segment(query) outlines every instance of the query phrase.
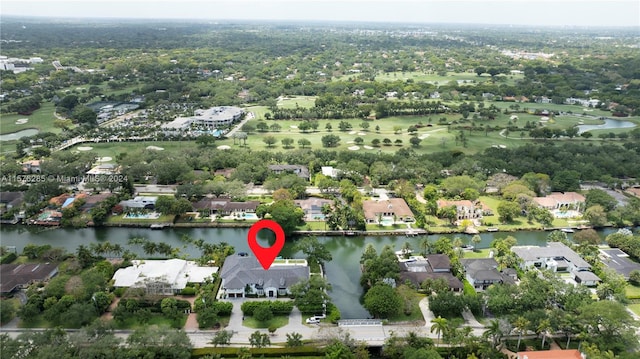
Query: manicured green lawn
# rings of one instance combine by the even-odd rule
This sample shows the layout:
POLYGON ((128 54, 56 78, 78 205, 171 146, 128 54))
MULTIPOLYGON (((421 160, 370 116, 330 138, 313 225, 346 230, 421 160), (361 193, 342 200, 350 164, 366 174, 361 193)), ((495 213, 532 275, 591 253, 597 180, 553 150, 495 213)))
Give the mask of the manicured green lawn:
POLYGON ((471 258, 489 258, 489 254, 491 250, 490 248, 487 248, 478 250, 470 251, 464 251, 463 259, 464 258, 466 259, 471 258))
POLYGON ((288 316, 279 315, 275 315, 271 320, 262 322, 255 320, 252 316, 246 317, 243 321, 243 325, 250 328, 269 328, 270 326, 274 326, 280 328, 288 324, 289 318, 288 316))
POLYGON ((62 131, 52 125, 55 118, 53 114, 55 108, 53 103, 47 102, 42 104, 41 108, 35 111, 30 116, 15 114, 7 115, 3 114, 0 118, 0 133, 3 134, 10 133, 31 128, 35 128, 42 132, 51 132, 58 133, 62 131), (28 122, 21 124, 15 124, 18 119, 28 119, 28 122))
POLYGON ((637 286, 629 284, 630 285, 627 285, 625 289, 627 298, 632 299, 640 299, 640 286, 637 286))
POLYGON ((66 151, 76 151, 78 147, 92 147, 91 152, 101 157, 109 157, 116 158, 117 154, 146 149, 149 146, 154 146, 164 148, 163 153, 173 153, 182 148, 194 148, 198 146, 194 141, 146 141, 142 142, 136 142, 88 143, 80 144, 69 149, 66 151))
POLYGON ((134 218, 123 218, 123 214, 119 215, 113 216, 108 217, 107 222, 109 224, 141 224, 164 223, 172 223, 174 219, 175 215, 162 215, 156 219, 134 218))
POLYGON ((640 303, 636 304, 632 304, 628 305, 628 308, 632 311, 637 315, 640 316, 640 303))
MULTIPOLYGON (((317 131, 303 133, 297 128, 301 121, 292 120, 264 121, 270 125, 276 123, 281 126, 281 130, 276 132, 255 132, 249 133, 246 145, 234 144, 233 139, 219 139, 209 147, 214 148, 221 145, 227 145, 235 149, 266 150, 281 152, 291 151, 302 148, 298 145, 298 139, 305 138, 311 142, 307 149, 323 149, 321 138, 329 134, 337 135, 340 139, 339 145, 330 150, 376 153, 394 153, 403 148, 410 148, 418 153, 429 153, 455 150, 470 154, 479 152, 492 147, 514 148, 532 142, 528 137, 528 132, 524 132, 524 139, 520 139, 520 132, 512 132, 506 137, 495 131, 488 132, 464 130, 468 145, 464 148, 461 142, 454 139, 461 132, 437 123, 440 117, 444 117, 449 121, 457 120, 461 116, 440 114, 430 116, 414 116, 392 117, 377 120, 367 121, 369 128, 364 131, 359 125, 364 121, 356 119, 344 120, 352 124, 352 129, 343 132, 338 129, 339 120, 317 120, 319 126, 317 131), (418 147, 411 146, 410 140, 413 136, 406 132, 409 126, 420 125, 425 126, 420 128, 415 136, 422 140, 418 147), (291 148, 285 149, 280 141, 285 138, 292 138, 294 142, 291 148), (273 136, 277 142, 269 148, 263 140, 265 136, 273 136), (363 144, 355 145, 356 138, 362 138, 363 144), (392 145, 383 145, 383 139, 389 139, 392 145), (394 127, 398 126, 403 130, 395 134, 394 127), (381 142, 375 147, 372 142, 375 138, 381 142), (325 126, 331 122, 332 130, 328 131, 325 126), (402 141, 399 145, 395 144, 396 139, 402 141), (432 126, 428 126, 430 118, 432 126)), ((164 153, 170 153, 183 148, 198 148, 194 141, 147 141, 143 142, 99 143, 81 144, 86 147, 92 147, 97 156, 114 158, 120 153, 143 149, 153 146, 164 148, 164 153)), ((265 106, 255 106, 247 108, 255 112, 258 119, 250 120, 255 126, 268 110, 265 106)), ((493 126, 506 126, 509 116, 501 114, 497 119, 485 124, 493 126)), ((598 145, 604 141, 589 140, 589 143, 598 145)), ((575 120, 568 120, 566 128, 574 124, 575 120)), ((574 142, 585 141, 581 139, 573 139, 574 142)), ((519 123, 526 120, 519 118, 519 123)), ((470 121, 463 125, 471 125, 470 121)))
POLYGON ((279 100, 277 103, 277 106, 283 108, 294 108, 298 107, 303 108, 311 108, 315 106, 315 102, 316 96, 289 96, 279 100))

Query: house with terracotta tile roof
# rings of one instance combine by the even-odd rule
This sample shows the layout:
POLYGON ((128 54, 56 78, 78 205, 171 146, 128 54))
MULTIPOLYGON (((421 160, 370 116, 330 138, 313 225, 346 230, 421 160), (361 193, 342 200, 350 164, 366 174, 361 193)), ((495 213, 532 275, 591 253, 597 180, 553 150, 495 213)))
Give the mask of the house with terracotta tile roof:
POLYGON ((380 221, 385 219, 389 220, 390 218, 394 222, 400 222, 411 223, 415 221, 415 218, 413 213, 404 199, 398 198, 391 198, 386 200, 371 200, 363 201, 363 207, 365 219, 367 223, 380 223, 380 221))
POLYGON ((586 200, 585 197, 578 193, 574 192, 554 192, 544 197, 534 197, 533 201, 541 207, 547 209, 551 210, 558 209, 578 209, 583 208, 586 200))

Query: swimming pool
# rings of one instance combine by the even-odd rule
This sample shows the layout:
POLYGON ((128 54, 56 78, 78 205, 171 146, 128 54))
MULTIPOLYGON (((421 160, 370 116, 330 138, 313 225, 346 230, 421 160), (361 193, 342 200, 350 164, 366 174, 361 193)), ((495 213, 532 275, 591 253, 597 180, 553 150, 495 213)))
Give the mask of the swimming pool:
POLYGON ((380 222, 380 225, 385 226, 393 226, 394 222, 393 218, 387 217, 383 217, 380 222))
POLYGON ((244 213, 243 216, 244 219, 254 220, 258 220, 259 219, 257 215, 254 213, 244 213))
POLYGON ((160 217, 160 214, 156 212, 152 212, 150 213, 128 213, 123 216, 123 218, 132 219, 156 219, 160 217))
POLYGON ((555 218, 576 218, 581 216, 581 213, 577 211, 573 210, 561 210, 557 209, 552 211, 552 215, 553 214, 555 218))

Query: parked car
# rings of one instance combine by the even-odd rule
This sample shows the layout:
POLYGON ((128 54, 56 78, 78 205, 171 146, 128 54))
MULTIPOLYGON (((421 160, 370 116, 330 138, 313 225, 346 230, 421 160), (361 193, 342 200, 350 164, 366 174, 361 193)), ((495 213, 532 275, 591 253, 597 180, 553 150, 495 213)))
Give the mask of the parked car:
POLYGON ((321 320, 316 317, 310 317, 306 319, 306 323, 309 324, 319 324, 321 320))

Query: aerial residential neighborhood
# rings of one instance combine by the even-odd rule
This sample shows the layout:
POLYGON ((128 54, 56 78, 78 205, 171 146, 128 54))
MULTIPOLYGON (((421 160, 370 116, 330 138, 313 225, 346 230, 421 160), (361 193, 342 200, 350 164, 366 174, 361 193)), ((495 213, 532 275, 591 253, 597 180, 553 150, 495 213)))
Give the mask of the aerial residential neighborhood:
POLYGON ((0 356, 10 358, 252 358, 267 357, 334 358, 496 358, 636 358, 640 348, 640 93, 636 2, 483 2, 298 1, 176 2, 119 4, 5 1, 0 17, 0 356))

